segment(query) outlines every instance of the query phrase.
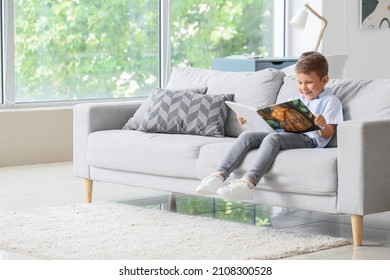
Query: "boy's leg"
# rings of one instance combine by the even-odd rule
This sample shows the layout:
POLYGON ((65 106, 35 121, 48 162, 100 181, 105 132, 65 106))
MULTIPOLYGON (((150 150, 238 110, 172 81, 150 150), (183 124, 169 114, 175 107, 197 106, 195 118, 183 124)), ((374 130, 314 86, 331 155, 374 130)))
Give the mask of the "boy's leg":
POLYGON ((241 134, 235 141, 217 168, 217 172, 210 175, 202 180, 200 184, 196 188, 196 193, 204 195, 215 194, 217 190, 224 187, 224 183, 223 182, 236 167, 240 164, 242 160, 249 150, 258 148, 260 145, 262 140, 268 133, 249 131, 241 134))
POLYGON ((250 150, 259 148, 263 140, 269 133, 258 131, 246 131, 241 133, 230 148, 221 161, 216 170, 222 173, 225 179, 240 165, 243 160, 245 156, 250 150))
POLYGON ((226 198, 244 200, 253 200, 253 187, 256 186, 264 174, 269 170, 278 152, 283 149, 304 148, 314 148, 315 146, 311 139, 305 135, 293 134, 279 134, 273 133, 264 138, 261 145, 258 150, 254 161, 251 168, 247 171, 243 178, 238 180, 234 180, 228 185, 217 190, 217 193, 226 198))
POLYGON ((307 148, 315 148, 313 141, 307 136, 303 134, 297 134, 291 133, 279 134, 275 133, 273 134, 269 134, 263 141, 260 147, 256 153, 255 159, 251 167, 246 173, 243 177, 248 177, 252 179, 256 185, 270 168, 272 165, 277 155, 280 150, 292 149, 307 148))

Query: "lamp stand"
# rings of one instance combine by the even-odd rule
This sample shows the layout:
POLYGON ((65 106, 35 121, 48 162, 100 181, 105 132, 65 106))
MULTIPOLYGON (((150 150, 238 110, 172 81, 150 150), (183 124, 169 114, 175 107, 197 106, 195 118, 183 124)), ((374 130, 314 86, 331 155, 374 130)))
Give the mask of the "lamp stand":
POLYGON ((318 18, 320 19, 322 23, 322 27, 315 46, 314 51, 317 51, 319 47, 321 41, 328 23, 326 19, 325 18, 321 16, 307 4, 305 4, 305 6, 307 9, 308 10, 318 18))

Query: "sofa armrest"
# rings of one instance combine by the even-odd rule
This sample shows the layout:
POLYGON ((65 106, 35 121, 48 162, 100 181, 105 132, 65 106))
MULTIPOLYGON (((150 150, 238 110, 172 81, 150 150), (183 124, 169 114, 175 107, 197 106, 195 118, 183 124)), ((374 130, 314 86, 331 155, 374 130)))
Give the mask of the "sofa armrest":
POLYGON ((73 109, 73 172, 75 177, 90 178, 89 169, 87 162, 87 155, 88 135, 97 131, 115 129, 121 129, 138 108, 142 104, 143 100, 135 100, 133 101, 114 102, 94 103, 88 103, 75 105, 73 109))
POLYGON ((339 125, 338 130, 338 203, 338 212, 343 213, 361 215, 386 211, 390 210, 390 151, 389 147, 390 139, 390 119, 380 119, 378 120, 363 120, 346 121, 339 125))

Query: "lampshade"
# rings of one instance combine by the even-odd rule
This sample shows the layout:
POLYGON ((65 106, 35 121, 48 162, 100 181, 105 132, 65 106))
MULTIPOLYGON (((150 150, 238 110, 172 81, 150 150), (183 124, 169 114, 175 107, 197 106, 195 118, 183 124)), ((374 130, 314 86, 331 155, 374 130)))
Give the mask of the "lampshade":
POLYGON ((303 30, 305 27, 307 21, 308 15, 308 13, 305 7, 303 7, 298 11, 292 19, 289 24, 294 28, 299 30, 303 30))
POLYGON ((315 46, 314 50, 317 51, 319 47, 321 41, 326 27, 327 25, 327 20, 323 17, 321 16, 315 11, 307 4, 305 4, 304 7, 299 10, 295 15, 290 22, 290 26, 291 26, 296 29, 303 30, 305 27, 308 16, 308 12, 310 12, 314 15, 319 19, 320 19, 322 23, 322 27, 315 46))

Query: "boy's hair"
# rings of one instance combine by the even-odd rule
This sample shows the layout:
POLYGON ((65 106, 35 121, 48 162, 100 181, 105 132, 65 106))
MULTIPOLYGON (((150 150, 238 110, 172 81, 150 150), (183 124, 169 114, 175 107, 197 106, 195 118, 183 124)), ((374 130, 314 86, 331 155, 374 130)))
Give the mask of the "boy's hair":
POLYGON ((327 75, 328 75, 328 63, 326 59, 321 53, 313 51, 308 51, 310 52, 304 52, 299 58, 296 64, 295 68, 295 72, 298 73, 305 73, 314 72, 321 78, 322 78, 327 75))

